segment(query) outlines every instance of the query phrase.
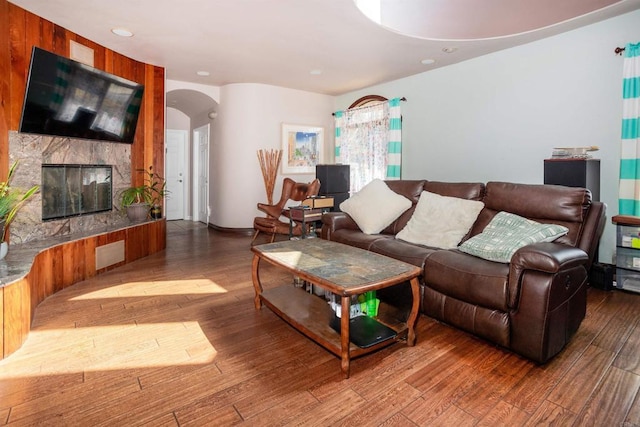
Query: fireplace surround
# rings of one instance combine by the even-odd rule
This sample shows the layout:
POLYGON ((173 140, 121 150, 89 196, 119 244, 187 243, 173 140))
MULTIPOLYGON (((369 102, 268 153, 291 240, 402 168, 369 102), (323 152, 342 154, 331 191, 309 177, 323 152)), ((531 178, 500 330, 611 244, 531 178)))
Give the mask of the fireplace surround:
POLYGON ((13 131, 9 131, 10 161, 19 160, 19 165, 13 180, 12 184, 20 188, 28 188, 33 185, 44 183, 42 175, 45 170, 44 165, 54 165, 111 166, 111 209, 84 215, 75 214, 71 209, 69 216, 53 219, 43 220, 43 189, 34 195, 23 207, 11 226, 11 242, 16 244, 51 238, 82 234, 127 225, 129 221, 120 206, 117 196, 121 191, 131 185, 131 145, 127 144, 20 133, 13 131))

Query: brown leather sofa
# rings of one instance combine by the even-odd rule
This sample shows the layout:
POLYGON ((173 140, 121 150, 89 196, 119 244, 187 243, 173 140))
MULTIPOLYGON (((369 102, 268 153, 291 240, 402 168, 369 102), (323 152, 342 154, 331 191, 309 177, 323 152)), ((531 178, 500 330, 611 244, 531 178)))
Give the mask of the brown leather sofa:
MULTIPOLYGON (((515 352, 538 363, 544 363, 560 352, 577 330, 585 315, 588 272, 594 259, 605 222, 605 204, 591 200, 591 193, 586 189, 547 185, 532 185, 500 182, 476 183, 450 183, 421 180, 386 181, 390 189, 412 200, 412 207, 379 234, 365 235, 345 212, 333 212, 323 215, 322 237, 396 258, 423 268, 421 310, 424 314, 462 329, 515 352), (505 211, 543 223, 551 223, 568 227, 568 234, 550 243, 536 243, 521 248, 513 256, 509 264, 490 261, 464 253, 457 249, 447 250, 413 244, 394 237, 408 223, 423 190, 442 195, 482 201, 485 205, 464 241, 479 234, 498 212, 505 211)), ((393 290, 400 299, 409 297, 401 286, 393 290)))

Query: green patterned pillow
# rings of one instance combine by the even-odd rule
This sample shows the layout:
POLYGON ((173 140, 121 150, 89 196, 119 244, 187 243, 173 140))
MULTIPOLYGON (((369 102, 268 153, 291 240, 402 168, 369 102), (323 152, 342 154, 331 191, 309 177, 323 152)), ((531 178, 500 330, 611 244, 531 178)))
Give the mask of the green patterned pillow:
POLYGON ((568 228, 552 224, 541 224, 507 212, 499 212, 485 228, 483 232, 471 238, 460 245, 459 250, 466 253, 492 261, 505 263, 509 263, 514 253, 520 248, 527 245, 540 242, 550 242, 568 233, 568 228))

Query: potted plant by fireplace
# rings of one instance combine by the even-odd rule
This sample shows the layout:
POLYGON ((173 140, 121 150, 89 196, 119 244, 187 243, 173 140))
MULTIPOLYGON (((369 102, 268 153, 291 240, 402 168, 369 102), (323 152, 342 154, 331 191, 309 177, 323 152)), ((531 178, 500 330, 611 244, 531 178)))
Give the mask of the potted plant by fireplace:
POLYGON ((35 185, 27 190, 11 186, 11 181, 19 161, 15 161, 10 167, 7 180, 0 183, 0 259, 4 258, 8 250, 7 234, 9 225, 12 223, 20 209, 29 198, 38 191, 39 186, 35 185))
POLYGON ((162 199, 166 194, 166 183, 164 179, 154 172, 151 165, 148 170, 138 170, 146 175, 142 185, 129 187, 121 191, 120 196, 121 207, 126 210, 126 214, 130 221, 136 222, 146 220, 150 214, 152 207, 159 206, 162 199))
POLYGON ((162 218, 162 203, 164 198, 168 196, 168 191, 166 188, 166 182, 163 177, 153 171, 152 165, 150 166, 148 171, 143 171, 146 175, 145 180, 149 188, 151 199, 150 206, 151 204, 150 213, 151 218, 158 219, 162 218))
POLYGON ((143 184, 139 186, 126 188, 120 194, 121 207, 126 211, 126 214, 130 221, 135 222, 146 220, 149 214, 150 203, 150 199, 147 186, 143 184))

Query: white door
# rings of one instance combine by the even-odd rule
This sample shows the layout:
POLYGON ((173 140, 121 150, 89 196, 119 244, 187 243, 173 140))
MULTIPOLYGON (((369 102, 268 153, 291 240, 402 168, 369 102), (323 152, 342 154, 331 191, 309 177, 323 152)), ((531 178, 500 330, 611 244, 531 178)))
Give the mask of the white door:
POLYGON ((166 136, 165 159, 165 179, 167 184, 168 196, 166 201, 165 216, 167 220, 176 220, 185 218, 185 204, 186 168, 185 164, 188 132, 181 130, 166 130, 166 136))
POLYGON ((194 178, 197 191, 194 201, 194 209, 196 220, 203 223, 208 224, 209 220, 209 212, 208 195, 209 189, 208 185, 209 181, 209 137, 210 125, 202 126, 194 131, 194 154, 196 158, 194 162, 197 166, 194 178))

